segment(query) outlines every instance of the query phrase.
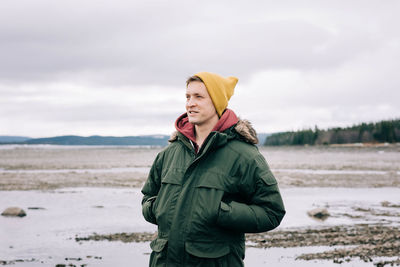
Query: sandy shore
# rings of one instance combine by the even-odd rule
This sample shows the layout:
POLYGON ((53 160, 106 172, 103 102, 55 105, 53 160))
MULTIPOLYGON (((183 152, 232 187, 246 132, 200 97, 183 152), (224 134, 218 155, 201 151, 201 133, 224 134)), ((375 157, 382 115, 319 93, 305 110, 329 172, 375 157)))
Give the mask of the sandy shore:
MULTIPOLYGON (((4 149, 0 148, 0 190, 44 190, 67 187, 80 187, 84 186, 97 187, 141 187, 147 176, 147 171, 138 172, 133 168, 145 168, 149 169, 156 155, 162 148, 149 149, 145 148, 123 147, 88 148, 71 147, 46 149, 34 147, 19 147, 15 149, 4 149), (131 171, 120 171, 121 168, 132 169, 131 171), (114 168, 118 170, 114 173, 107 171, 114 168), (81 173, 85 170, 99 170, 94 173, 89 171, 81 173)), ((400 187, 400 145, 381 147, 295 147, 259 148, 266 158, 281 187, 400 187)))
MULTIPOLYGON (((380 225, 369 225, 361 224, 352 226, 338 226, 319 229, 301 229, 286 231, 276 231, 268 233, 256 234, 248 234, 246 237, 246 247, 253 247, 261 248, 282 247, 286 248, 291 247, 324 246, 334 247, 341 246, 343 247, 318 253, 306 253, 299 256, 295 259, 302 260, 331 260, 336 263, 348 262, 355 259, 359 259, 365 262, 372 262, 375 257, 397 257, 400 253, 400 229, 396 227, 380 225)), ((155 238, 156 233, 118 233, 105 235, 95 234, 88 236, 75 238, 76 242, 93 241, 121 241, 126 243, 133 242, 149 242, 155 238)), ((390 260, 374 262, 374 266, 381 266, 399 264, 400 258, 390 260)))
MULTIPOLYGON (((296 257, 296 260, 331 260, 336 263, 350 262, 355 259, 361 260, 365 262, 371 262, 378 257, 395 257, 395 259, 374 262, 375 266, 395 265, 400 263, 400 253, 400 230, 399 226, 400 218, 400 202, 396 204, 385 201, 378 207, 370 208, 362 208, 358 206, 351 207, 351 209, 359 213, 347 212, 333 215, 339 217, 347 217, 360 219, 365 221, 378 219, 381 223, 342 225, 327 227, 307 228, 290 228, 283 230, 276 230, 268 233, 246 234, 246 247, 269 248, 280 247, 285 248, 319 246, 326 246, 336 248, 327 251, 315 253, 305 253, 296 257)), ((76 237, 75 241, 79 242, 92 241, 120 241, 128 243, 131 242, 148 242, 152 240, 156 237, 156 233, 142 232, 144 233, 120 233, 103 235, 99 234, 95 234, 83 237, 76 237)))
MULTIPOLYGON (((0 191, 19 190, 53 190, 58 188, 81 187, 132 188, 142 188, 153 160, 161 148, 109 147, 50 147, 46 148, 31 146, 6 149, 0 147, 0 191)), ((400 145, 379 147, 294 147, 260 148, 261 153, 265 156, 281 188, 382 188, 387 187, 400 188, 400 145)), ((298 260, 326 260, 341 263, 358 260, 377 266, 400 265, 400 243, 399 238, 400 198, 398 203, 382 202, 380 207, 346 207, 351 211, 333 215, 345 218, 357 217, 367 221, 373 218, 380 218, 372 223, 323 227, 294 228, 282 229, 267 233, 247 235, 247 247, 251 248, 327 246, 333 248, 319 253, 304 253, 298 256, 298 260)), ((89 241, 120 241, 128 243, 147 242, 154 239, 155 233, 150 232, 119 232, 121 233, 95 234, 75 237, 75 242, 82 243, 89 241)), ((6 265, 19 263, 14 260, 0 260, 0 264, 6 265)), ((27 267, 30 259, 23 259, 27 267)))

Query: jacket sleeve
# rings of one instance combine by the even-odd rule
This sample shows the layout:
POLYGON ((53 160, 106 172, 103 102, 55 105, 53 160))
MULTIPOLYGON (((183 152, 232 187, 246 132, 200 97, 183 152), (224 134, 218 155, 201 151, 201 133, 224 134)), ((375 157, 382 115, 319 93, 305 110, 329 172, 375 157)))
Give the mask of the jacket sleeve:
POLYGON ((149 223, 157 224, 153 211, 153 204, 157 197, 160 188, 161 182, 161 161, 160 159, 161 157, 159 153, 154 161, 149 173, 147 180, 141 191, 143 195, 142 202, 142 213, 146 221, 151 222, 149 223))
POLYGON ((248 201, 245 203, 234 201, 227 203, 221 201, 217 222, 219 226, 243 233, 253 233, 269 231, 277 227, 280 223, 285 214, 284 206, 277 184, 276 180, 269 168, 263 156, 260 153, 249 166, 247 166, 242 178, 241 188, 241 192, 248 201))

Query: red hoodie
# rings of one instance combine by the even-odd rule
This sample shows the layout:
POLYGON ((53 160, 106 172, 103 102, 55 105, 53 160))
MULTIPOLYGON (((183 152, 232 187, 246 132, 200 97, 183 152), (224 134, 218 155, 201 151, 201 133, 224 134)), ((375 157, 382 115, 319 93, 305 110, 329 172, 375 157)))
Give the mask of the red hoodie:
MULTIPOLYGON (((198 145, 196 144, 195 131, 195 126, 188 121, 187 113, 183 113, 176 121, 175 124, 175 128, 186 137, 193 142, 196 153, 197 153, 198 149, 198 145)), ((238 121, 238 119, 236 115, 232 110, 228 109, 226 109, 222 115, 217 123, 212 130, 213 133, 213 131, 222 132, 236 124, 238 121)))

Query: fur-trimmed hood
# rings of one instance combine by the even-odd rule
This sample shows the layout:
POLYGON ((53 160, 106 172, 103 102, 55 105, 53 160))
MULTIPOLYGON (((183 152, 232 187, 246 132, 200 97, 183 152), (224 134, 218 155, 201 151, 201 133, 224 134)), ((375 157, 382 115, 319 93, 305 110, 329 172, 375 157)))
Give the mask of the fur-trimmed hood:
MULTIPOLYGON (((258 140, 256 131, 248 120, 243 120, 239 118, 239 119, 235 126, 233 127, 234 131, 240 135, 241 139, 248 143, 254 144, 258 144, 259 140, 258 140)), ((169 140, 168 141, 172 143, 173 142, 177 140, 179 131, 175 131, 171 136, 169 140)))
POLYGON ((238 123, 236 124, 234 128, 237 133, 242 136, 245 141, 252 144, 258 144, 259 141, 257 135, 256 131, 252 126, 249 120, 243 120, 239 119, 238 123))

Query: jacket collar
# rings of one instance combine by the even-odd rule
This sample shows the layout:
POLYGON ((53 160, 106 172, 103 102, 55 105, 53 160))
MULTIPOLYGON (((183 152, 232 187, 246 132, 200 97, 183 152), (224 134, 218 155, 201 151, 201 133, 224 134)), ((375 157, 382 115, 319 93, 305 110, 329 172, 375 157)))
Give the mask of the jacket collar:
MULTIPOLYGON (((195 131, 195 126, 189 122, 188 118, 187 113, 184 113, 176 120, 175 125, 176 130, 186 137, 191 141, 196 144, 195 131)), ((236 115, 232 110, 228 109, 227 108, 214 127, 211 132, 222 132, 226 130, 234 125, 238 122, 238 119, 236 115)))
MULTIPOLYGON (((238 118, 232 110, 227 109, 221 117, 219 121, 215 127, 212 132, 224 133, 228 139, 236 138, 248 143, 253 144, 257 144, 258 140, 256 132, 249 121, 238 118)), ((175 125, 177 130, 171 136, 169 140, 171 143, 181 138, 185 137, 195 143, 194 126, 188 122, 187 114, 185 113, 179 117, 176 121, 175 125)))

